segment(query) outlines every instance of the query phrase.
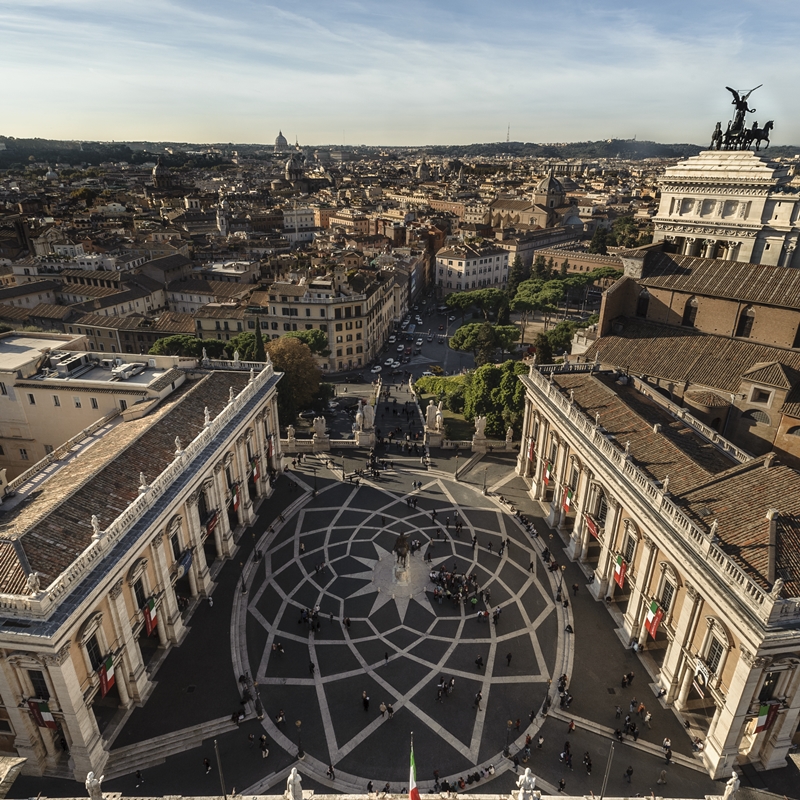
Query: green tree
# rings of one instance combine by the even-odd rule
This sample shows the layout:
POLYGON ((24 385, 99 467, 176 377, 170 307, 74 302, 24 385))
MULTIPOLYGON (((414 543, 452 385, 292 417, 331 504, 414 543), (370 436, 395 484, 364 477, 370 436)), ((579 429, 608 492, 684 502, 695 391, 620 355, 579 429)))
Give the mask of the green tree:
POLYGON ((546 273, 547 278, 551 278, 554 276, 556 267, 555 266, 555 262, 552 256, 547 260, 546 273))
POLYGON ((321 373, 308 346, 295 337, 284 336, 266 343, 266 350, 272 360, 275 370, 284 373, 277 387, 279 417, 281 425, 285 426, 294 423, 297 413, 310 405, 319 389, 321 373))
POLYGON ((497 313, 496 321, 497 325, 511 325, 509 304, 508 301, 504 301, 497 313))
POLYGON ((524 268, 521 258, 518 253, 514 258, 510 267, 509 272, 506 290, 507 290, 509 297, 513 297, 516 293, 517 288, 521 282, 525 279, 524 268))
POLYGON ((497 310, 506 299, 506 294, 502 290, 494 288, 485 288, 472 291, 467 294, 475 305, 479 307, 483 313, 484 319, 488 321, 490 312, 497 310))
POLYGON ((175 335, 158 339, 149 350, 150 355, 164 355, 179 356, 198 359, 202 357, 203 348, 206 348, 207 354, 212 358, 218 358, 222 355, 224 348, 224 343, 220 341, 200 339, 187 335, 175 335))
POLYGON ((537 255, 533 263, 533 278, 543 279, 546 277, 547 265, 544 255, 537 255))
POLYGON ((605 228, 599 226, 595 229, 589 248, 589 253, 595 254, 606 255, 608 251, 607 246, 608 235, 605 228))
POLYGON ((570 264, 568 259, 565 259, 560 266, 560 275, 563 277, 567 276, 569 270, 570 264))
POLYGON ((255 361, 256 347, 256 337, 255 333, 247 331, 239 334, 228 342, 227 350, 232 355, 238 351, 240 359, 244 361, 255 361))
POLYGON ((540 364, 549 364, 553 363, 553 353, 548 336, 544 333, 539 333, 535 338, 533 346, 535 350, 537 363, 540 364))
POLYGON ((261 325, 258 319, 255 322, 255 341, 254 360, 262 363, 266 361, 266 353, 261 331, 261 325))
POLYGON ((448 295, 444 303, 451 309, 460 311, 461 315, 461 321, 463 326, 466 311, 472 306, 473 300, 470 292, 458 292, 448 295))
POLYGON ((318 329, 295 331, 284 334, 285 337, 290 337, 299 339, 308 346, 313 354, 328 357, 331 352, 328 346, 328 337, 324 332, 318 329))
POLYGON ((494 328, 489 322, 482 323, 471 323, 460 327, 449 340, 449 345, 451 349, 464 352, 472 352, 478 365, 489 361, 496 347, 494 328))
POLYGON ((520 339, 520 330, 514 325, 495 325, 493 329, 495 346, 500 348, 501 354, 501 358, 507 351, 510 355, 515 343, 520 339))

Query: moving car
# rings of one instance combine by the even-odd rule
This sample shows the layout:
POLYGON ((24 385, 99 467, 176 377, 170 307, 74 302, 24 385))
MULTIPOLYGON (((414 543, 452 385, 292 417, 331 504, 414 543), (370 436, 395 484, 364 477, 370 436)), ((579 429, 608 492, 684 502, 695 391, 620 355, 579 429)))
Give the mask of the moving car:
POLYGON ((443 325, 439 325, 439 331, 443 331, 444 329, 444 325, 442 324, 443 325))
POLYGON ((391 365, 391 367, 394 369, 398 369, 396 368, 400 367, 400 361, 396 360, 394 360, 391 365))
POLYGON ((388 340, 389 343, 392 344, 396 342, 396 337, 395 335, 391 335, 388 340))
POLYGON ((432 342, 434 337, 432 333, 429 333, 427 337, 427 342, 432 342))
POLYGON ((376 374, 381 372, 383 368, 379 365, 375 365, 377 366, 372 367, 370 371, 371 373, 376 374))
POLYGON ((404 349, 404 345, 400 344, 397 348, 397 352, 402 353, 405 348, 404 349))
POLYGON ((419 347, 423 345, 423 340, 421 337, 416 340, 415 344, 419 347))
POLYGON ((425 370, 422 374, 423 377, 433 377, 434 375, 434 373, 429 370, 425 370))
POLYGON ((454 315, 450 315, 448 319, 449 319, 450 323, 451 322, 456 320, 456 316, 454 315))
POLYGON ((394 360, 393 357, 390 357, 384 362, 384 366, 389 367, 390 367, 394 360))

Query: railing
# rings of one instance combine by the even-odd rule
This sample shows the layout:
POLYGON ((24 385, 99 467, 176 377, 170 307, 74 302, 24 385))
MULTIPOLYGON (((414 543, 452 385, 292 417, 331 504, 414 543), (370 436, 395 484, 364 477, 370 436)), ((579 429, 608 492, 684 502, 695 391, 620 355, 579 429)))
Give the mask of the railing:
POLYGON ((24 484, 34 476, 49 466, 53 462, 65 457, 75 445, 79 444, 98 430, 107 424, 121 413, 119 409, 115 409, 65 442, 28 469, 9 482, 3 489, 6 496, 13 493, 18 487, 24 484))
POLYGON ((153 481, 144 493, 137 496, 130 504, 108 527, 98 539, 92 541, 86 549, 43 591, 32 597, 0 594, 0 609, 12 612, 27 612, 36 616, 44 616, 58 599, 66 595, 110 550, 168 490, 192 462, 235 417, 238 413, 263 387, 275 375, 271 364, 259 364, 262 369, 188 445, 173 460, 153 481))
POLYGON ((633 380, 635 388, 642 394, 655 401, 675 417, 679 419, 713 444, 730 455, 741 463, 746 463, 753 460, 752 456, 723 437, 716 431, 691 415, 687 410, 673 403, 658 391, 653 391, 649 384, 633 376, 628 377, 633 380))
POLYGON ((536 365, 535 368, 540 374, 560 374, 583 373, 587 373, 599 370, 599 365, 591 363, 579 362, 566 362, 561 364, 540 365, 536 365))
POLYGON ((204 368, 227 370, 248 370, 252 369, 257 373, 261 372, 266 367, 264 362, 211 359, 200 359, 200 365, 204 368))
POLYGON ((603 434, 593 421, 589 419, 560 392, 558 388, 533 367, 528 377, 529 385, 540 393, 565 416, 589 446, 605 458, 612 468, 612 473, 621 473, 639 490, 637 497, 648 505, 658 518, 663 520, 702 556, 704 560, 712 562, 725 575, 728 584, 739 591, 743 599, 751 603, 765 622, 770 618, 771 608, 770 595, 754 581, 712 540, 712 536, 698 527, 671 501, 654 481, 626 458, 624 452, 603 434))
POLYGON ((467 449, 471 450, 473 442, 472 440, 453 440, 443 439, 441 447, 444 449, 467 449))

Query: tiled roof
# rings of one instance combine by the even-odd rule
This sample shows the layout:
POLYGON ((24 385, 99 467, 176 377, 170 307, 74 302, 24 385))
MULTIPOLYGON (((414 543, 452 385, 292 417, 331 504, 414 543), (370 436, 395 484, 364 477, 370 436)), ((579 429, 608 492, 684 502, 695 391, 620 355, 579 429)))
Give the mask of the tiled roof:
POLYGON ((182 313, 171 311, 166 311, 161 313, 157 319, 155 319, 149 329, 152 331, 174 334, 184 333, 194 335, 195 329, 195 321, 192 314, 182 313))
POLYGON ((73 324, 117 330, 134 330, 139 327, 144 317, 139 314, 133 314, 125 317, 104 315, 96 313, 89 313, 81 316, 73 321, 73 324))
POLYGON ((235 282, 208 280, 192 278, 190 279, 171 281, 166 289, 171 292, 202 294, 212 295, 218 298, 238 298, 247 295, 253 288, 253 284, 243 284, 235 282))
POLYGON ((800 371, 800 352, 792 351, 753 342, 700 333, 689 329, 655 324, 636 319, 623 319, 620 333, 599 338, 587 351, 583 358, 590 361, 598 354, 602 363, 629 370, 636 375, 643 374, 677 382, 685 382, 731 392, 738 391, 743 373, 756 365, 776 361, 794 370, 800 371))
POLYGON ((720 407, 725 407, 730 405, 730 400, 723 397, 709 390, 702 390, 700 391, 689 392, 685 395, 692 401, 707 408, 720 407))
POLYGON ((175 381, 185 373, 177 368, 172 368, 148 385, 148 389, 159 391, 175 381))
POLYGON ((30 316, 33 317, 66 320, 74 311, 68 306, 44 303, 39 303, 30 310, 30 316))
POLYGON ((600 424, 607 434, 613 436, 620 449, 624 449, 626 442, 630 442, 630 457, 635 464, 657 480, 662 481, 669 475, 670 491, 679 492, 730 468, 735 462, 700 436, 692 429, 666 412, 662 407, 630 386, 615 385, 610 378, 581 373, 554 375, 554 382, 568 394, 571 388, 574 392, 574 403, 592 419, 599 413, 600 424), (661 432, 655 433, 653 428, 656 423, 661 424, 661 432))
POLYGON ((743 377, 753 382, 762 383, 782 389, 789 389, 795 385, 800 381, 800 373, 777 362, 773 362, 765 364, 758 364, 743 373, 743 377))
POLYGON ((0 319, 7 320, 11 322, 18 321, 23 321, 28 319, 31 313, 31 309, 19 306, 0 304, 0 319))
POLYGON ((716 259, 707 259, 663 253, 650 252, 646 260, 642 278, 636 282, 648 287, 669 289, 678 292, 730 299, 742 302, 800 309, 800 270, 784 267, 762 265, 716 259))
POLYGON ((768 510, 775 507, 779 512, 776 563, 779 573, 783 571, 786 588, 785 595, 800 596, 800 474, 792 468, 775 462, 766 470, 763 457, 735 468, 722 475, 682 493, 678 501, 684 511, 702 527, 708 531, 713 520, 717 520, 720 546, 764 588, 769 588, 769 522, 766 517, 768 510))
MULTIPOLYGON (((179 435, 186 444, 201 431, 204 423, 204 407, 208 406, 213 418, 227 405, 229 386, 239 393, 249 380, 247 372, 214 372, 198 381, 189 381, 168 397, 155 411, 143 418, 115 426, 80 458, 69 462, 51 476, 20 506, 6 510, 0 506, 0 537, 6 540, 19 539, 31 568, 42 573, 42 585, 50 584, 88 545, 92 536, 91 517, 95 513, 104 529, 137 497, 140 471, 151 481, 174 459, 175 436, 179 435)), ((19 579, 19 566, 12 561, 5 565, 0 559, 0 592, 9 592, 19 579)))

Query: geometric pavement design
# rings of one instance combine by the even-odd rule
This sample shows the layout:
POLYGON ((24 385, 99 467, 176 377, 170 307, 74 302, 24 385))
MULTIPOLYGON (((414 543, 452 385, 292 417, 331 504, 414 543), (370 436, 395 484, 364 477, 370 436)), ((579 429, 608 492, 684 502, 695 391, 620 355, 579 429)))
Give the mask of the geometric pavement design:
MULTIPOLYGON (((303 771, 314 772, 333 764, 340 779, 406 782, 408 742, 413 731, 418 767, 430 775, 437 768, 443 777, 465 774, 470 767, 499 761, 509 733, 507 721, 522 721, 509 732, 518 747, 531 727, 528 715, 543 702, 564 640, 553 600, 553 579, 517 524, 486 497, 458 483, 430 476, 420 491, 412 492, 419 502, 417 508, 407 506, 405 496, 365 482, 359 487, 341 483, 328 486, 260 544, 263 555, 249 580, 246 621, 233 631, 233 644, 243 655, 243 666, 258 683, 265 714, 263 725, 268 736, 291 754, 297 751, 299 737, 307 756, 303 771), (440 567, 477 576, 481 588, 491 591, 489 609, 502 608, 498 625, 478 618, 470 603, 434 600, 429 574, 440 567), (401 532, 423 544, 409 560, 411 579, 407 586, 394 581, 393 543, 401 532), (380 776, 370 764, 376 748, 398 754, 396 767, 383 765, 380 776), (312 632, 300 618, 302 609, 318 607, 321 629, 312 632), (437 684, 442 676, 456 678, 453 692, 437 702, 437 684), (380 702, 393 706, 394 717, 380 715, 380 702), (504 537, 510 542, 502 558, 497 552, 504 537), (279 708, 286 712, 286 724, 275 723, 279 708), (457 538, 454 523, 458 511, 463 530, 457 538), (480 711, 473 706, 477 691, 483 694, 480 711), (363 691, 370 697, 369 711, 363 708, 363 691), (486 667, 481 671, 474 663, 480 655, 486 667), (281 643, 284 653, 273 650, 273 643, 281 643), (429 550, 432 564, 423 562, 429 550)), ((479 600, 477 610, 488 608, 479 600)))

